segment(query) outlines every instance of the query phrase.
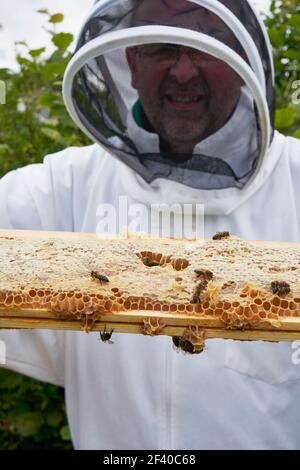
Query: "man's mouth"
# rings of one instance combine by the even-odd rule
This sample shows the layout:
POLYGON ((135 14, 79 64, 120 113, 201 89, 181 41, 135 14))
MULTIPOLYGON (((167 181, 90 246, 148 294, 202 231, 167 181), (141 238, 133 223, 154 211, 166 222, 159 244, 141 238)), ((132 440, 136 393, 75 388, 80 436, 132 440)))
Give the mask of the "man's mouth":
POLYGON ((199 94, 184 94, 168 93, 164 96, 166 96, 167 102, 171 104, 173 106, 179 109, 195 109, 204 98, 204 96, 199 94))
POLYGON ((168 94, 166 96, 169 101, 176 103, 176 102, 181 103, 195 103, 200 102, 203 98, 203 96, 201 95, 189 96, 180 96, 168 94))

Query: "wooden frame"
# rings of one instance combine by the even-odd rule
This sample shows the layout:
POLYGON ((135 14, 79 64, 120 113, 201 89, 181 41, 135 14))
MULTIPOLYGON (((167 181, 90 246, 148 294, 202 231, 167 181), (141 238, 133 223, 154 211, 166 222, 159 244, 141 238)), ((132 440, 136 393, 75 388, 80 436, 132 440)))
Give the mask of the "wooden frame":
MULTIPOLYGON (((140 334, 143 332, 144 322, 151 318, 154 322, 159 319, 161 325, 165 325, 164 330, 157 334, 172 336, 182 336, 185 329, 191 326, 195 326, 206 331, 206 338, 217 338, 241 340, 258 340, 275 342, 282 341, 292 341, 296 339, 300 339, 300 318, 291 317, 287 317, 276 323, 272 326, 268 323, 262 323, 258 326, 250 329, 240 330, 229 329, 219 320, 212 317, 202 317, 191 315, 157 313, 146 311, 133 311, 131 312, 119 312, 115 314, 103 316, 103 319, 96 321, 90 331, 102 331, 105 329, 114 329, 114 332, 140 334)), ((84 330, 83 321, 58 318, 57 314, 44 310, 31 310, 22 309, 11 311, 0 310, 0 329, 39 329, 70 330, 77 331, 84 330)))
MULTIPOLYGON (((139 334, 143 333, 144 323, 150 320, 154 322, 158 322, 165 327, 158 334, 173 336, 181 336, 188 327, 195 326, 206 331, 206 338, 219 338, 250 341, 259 340, 276 342, 281 341, 292 341, 300 338, 300 317, 284 317, 271 323, 263 322, 246 330, 230 329, 221 321, 215 317, 180 314, 172 314, 163 312, 143 311, 134 311, 118 312, 114 314, 102 315, 88 331, 100 331, 112 329, 116 332, 139 334)), ((26 309, 0 309, 0 329, 39 329, 70 330, 77 331, 84 330, 84 320, 65 318, 61 315, 46 310, 26 309)), ((89 239, 102 238, 94 234, 71 233, 61 232, 43 232, 0 230, 0 237, 14 237, 35 238, 40 237, 89 239)), ((253 243, 275 248, 300 247, 300 244, 282 242, 257 242, 253 243)))

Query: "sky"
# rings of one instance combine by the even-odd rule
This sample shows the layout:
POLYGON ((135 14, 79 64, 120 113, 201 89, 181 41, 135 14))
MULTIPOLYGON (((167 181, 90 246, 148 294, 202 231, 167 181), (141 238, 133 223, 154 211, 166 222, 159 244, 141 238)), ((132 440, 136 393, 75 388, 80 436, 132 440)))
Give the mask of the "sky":
MULTIPOLYGON (((62 13, 66 16, 64 22, 58 26, 57 31, 72 32, 76 37, 84 20, 87 16, 90 9, 95 0, 0 0, 0 24, 2 27, 0 31, 0 68, 4 67, 16 69, 15 59, 15 47, 14 42, 25 40, 32 49, 48 46, 51 53, 51 43, 49 40, 49 35, 42 29, 47 26, 47 20, 45 16, 36 12, 39 9, 48 9, 51 14, 58 13, 62 13)), ((266 11, 271 0, 253 0, 258 6, 261 11, 266 11)))

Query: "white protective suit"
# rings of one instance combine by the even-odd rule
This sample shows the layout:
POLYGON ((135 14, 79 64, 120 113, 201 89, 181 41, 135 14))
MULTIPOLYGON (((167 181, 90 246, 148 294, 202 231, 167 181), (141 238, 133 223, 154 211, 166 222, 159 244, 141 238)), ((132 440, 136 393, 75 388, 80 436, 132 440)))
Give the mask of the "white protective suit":
MULTIPOLYGON (((236 341, 208 340, 204 354, 194 356, 175 353, 170 338, 113 334, 114 345, 102 344, 97 333, 40 331, 0 331, 0 339, 7 343, 7 367, 39 379, 65 387, 67 410, 73 441, 76 449, 300 449, 300 367, 292 363, 293 350, 290 343, 244 343, 236 341)), ((128 204, 141 203, 148 206, 153 203, 203 203, 205 207, 205 236, 210 237, 217 231, 225 230, 247 239, 299 241, 300 227, 300 141, 275 133, 256 176, 243 188, 204 189, 191 187, 178 181, 158 177, 149 183, 140 174, 96 144, 83 148, 70 148, 45 158, 43 164, 32 165, 7 174, 0 182, 0 228, 94 232, 98 229, 100 204, 111 204, 118 209, 119 196, 127 196, 128 204)), ((244 108, 240 105, 224 127, 203 142, 203 147, 223 151, 224 159, 242 155, 245 150, 244 135, 247 130, 241 117, 244 108)), ((128 129, 132 136, 137 131, 134 123, 128 129)), ((145 142, 153 137, 144 132, 145 142)))

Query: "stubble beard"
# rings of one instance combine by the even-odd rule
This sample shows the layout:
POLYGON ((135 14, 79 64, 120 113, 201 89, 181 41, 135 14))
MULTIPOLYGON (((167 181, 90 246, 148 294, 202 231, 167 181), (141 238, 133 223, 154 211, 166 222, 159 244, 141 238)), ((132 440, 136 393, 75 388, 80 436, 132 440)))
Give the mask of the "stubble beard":
POLYGON ((194 149, 195 145, 212 133, 212 127, 216 121, 216 116, 212 116, 210 109, 211 96, 209 88, 202 82, 199 85, 199 79, 193 81, 183 86, 178 84, 173 80, 168 78, 162 85, 157 96, 151 96, 145 92, 140 98, 143 104, 143 108, 148 120, 155 131, 159 135, 163 150, 171 153, 192 154, 194 149), (199 109, 194 109, 192 112, 172 109, 167 99, 168 94, 175 94, 179 92, 203 95, 203 101, 199 103, 199 109))
POLYGON ((185 154, 192 154, 195 146, 215 131, 210 122, 216 122, 216 118, 212 116, 207 106, 201 113, 195 113, 194 117, 186 113, 179 114, 166 112, 164 108, 163 103, 154 107, 153 102, 143 104, 145 113, 151 125, 160 138, 162 149, 167 152, 185 154))
POLYGON ((228 106, 227 112, 224 111, 224 107, 217 106, 212 106, 210 99, 206 99, 205 105, 201 111, 190 114, 191 113, 173 113, 165 109, 163 100, 157 101, 155 105, 155 100, 145 96, 143 103, 144 111, 151 125, 160 138, 161 146, 163 151, 178 154, 183 154, 188 155, 193 154, 195 146, 223 127, 232 115, 237 105, 238 101, 237 96, 235 103, 233 102, 231 107, 228 106), (210 108, 213 107, 214 113, 210 108))
POLYGON ((209 123, 204 121, 201 116, 194 119, 190 117, 182 117, 173 115, 162 120, 160 124, 160 131, 158 132, 165 148, 169 148, 170 152, 177 153, 192 154, 195 146, 203 140, 210 134, 209 123))

